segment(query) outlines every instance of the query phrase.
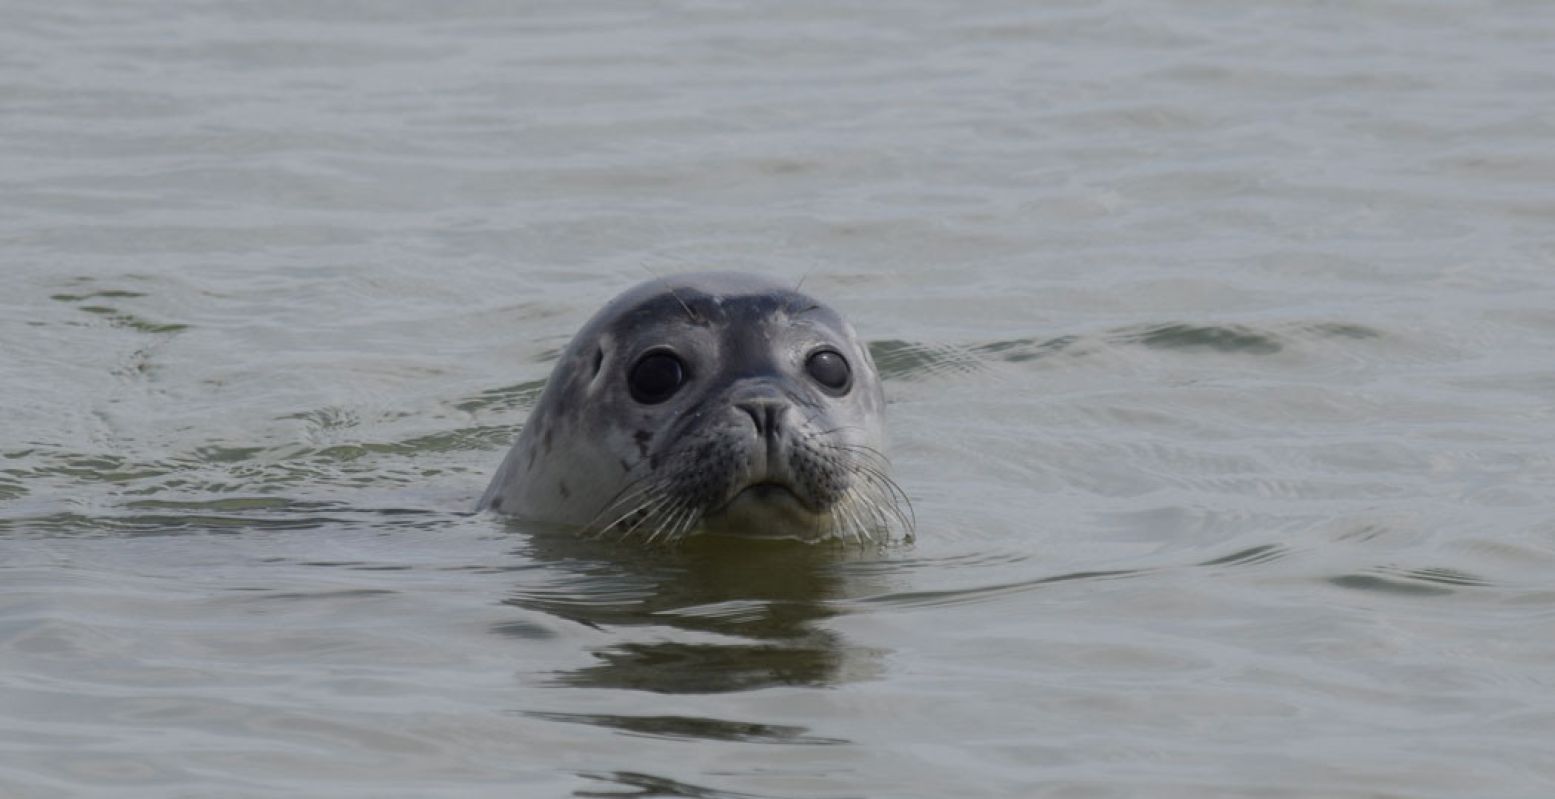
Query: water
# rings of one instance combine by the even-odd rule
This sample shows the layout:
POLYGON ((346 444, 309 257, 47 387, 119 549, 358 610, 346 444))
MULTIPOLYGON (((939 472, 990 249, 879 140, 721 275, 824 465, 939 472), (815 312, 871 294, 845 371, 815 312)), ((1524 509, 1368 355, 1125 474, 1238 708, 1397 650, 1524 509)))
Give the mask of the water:
POLYGON ((1555 793, 1555 456, 1555 6, 1534 2, 683 3, 62 3, 9 3, 0 30, 0 682, 0 794, 9 797, 864 797, 1546 797, 1555 793), (556 351, 602 301, 648 274, 712 266, 799 279, 851 316, 885 370, 897 476, 915 500, 917 543, 883 550, 708 543, 663 553, 588 544, 467 511, 523 420, 556 351))

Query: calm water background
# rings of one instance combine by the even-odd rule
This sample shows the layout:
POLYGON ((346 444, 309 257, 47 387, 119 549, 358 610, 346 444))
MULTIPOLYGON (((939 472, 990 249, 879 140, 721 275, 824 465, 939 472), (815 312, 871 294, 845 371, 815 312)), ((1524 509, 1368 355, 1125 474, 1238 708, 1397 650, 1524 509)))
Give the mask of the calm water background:
POLYGON ((0 789, 4 797, 663 797, 1547 797, 1555 794, 1555 9, 1547 2, 680 3, 82 2, 9 2, 0 13, 0 789), (655 272, 709 266, 799 278, 854 318, 886 372, 898 477, 916 501, 918 541, 884 550, 704 545, 663 553, 589 545, 467 511, 524 418, 559 346, 609 296, 655 272))

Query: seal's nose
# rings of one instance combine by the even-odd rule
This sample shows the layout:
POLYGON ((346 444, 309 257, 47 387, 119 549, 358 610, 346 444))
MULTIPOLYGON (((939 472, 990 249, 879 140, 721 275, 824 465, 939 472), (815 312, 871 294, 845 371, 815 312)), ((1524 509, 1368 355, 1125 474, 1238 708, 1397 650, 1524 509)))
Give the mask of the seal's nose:
POLYGON ((737 402, 735 406, 749 415, 753 422, 757 436, 769 440, 778 435, 780 428, 780 420, 787 407, 786 401, 770 397, 748 398, 737 402))

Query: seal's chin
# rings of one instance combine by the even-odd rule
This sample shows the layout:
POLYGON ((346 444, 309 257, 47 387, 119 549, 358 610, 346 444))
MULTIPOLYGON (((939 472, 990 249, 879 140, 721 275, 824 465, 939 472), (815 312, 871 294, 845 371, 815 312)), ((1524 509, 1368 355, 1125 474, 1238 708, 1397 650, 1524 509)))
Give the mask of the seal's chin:
POLYGON ((747 486, 734 495, 726 504, 704 515, 703 529, 709 533, 761 538, 794 538, 812 541, 822 535, 827 519, 827 514, 811 510, 793 490, 785 484, 774 482, 762 482, 747 486))

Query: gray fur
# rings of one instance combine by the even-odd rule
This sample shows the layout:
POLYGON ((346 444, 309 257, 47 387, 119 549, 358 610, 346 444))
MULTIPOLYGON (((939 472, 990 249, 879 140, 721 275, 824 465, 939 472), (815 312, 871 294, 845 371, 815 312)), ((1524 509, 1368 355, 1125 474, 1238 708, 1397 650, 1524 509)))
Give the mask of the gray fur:
POLYGON ((867 349, 841 315, 811 297, 758 276, 734 273, 696 273, 646 281, 610 301, 579 332, 561 355, 527 423, 481 499, 479 507, 526 518, 575 526, 587 534, 669 541, 706 531, 746 535, 867 540, 895 528, 910 535, 912 525, 885 459, 884 399, 878 375, 867 349), (689 377, 677 393, 660 404, 644 405, 631 398, 626 375, 645 351, 668 347, 685 363, 689 377), (832 396, 805 372, 806 357, 824 347, 835 348, 849 363, 854 381, 845 396, 832 396))

